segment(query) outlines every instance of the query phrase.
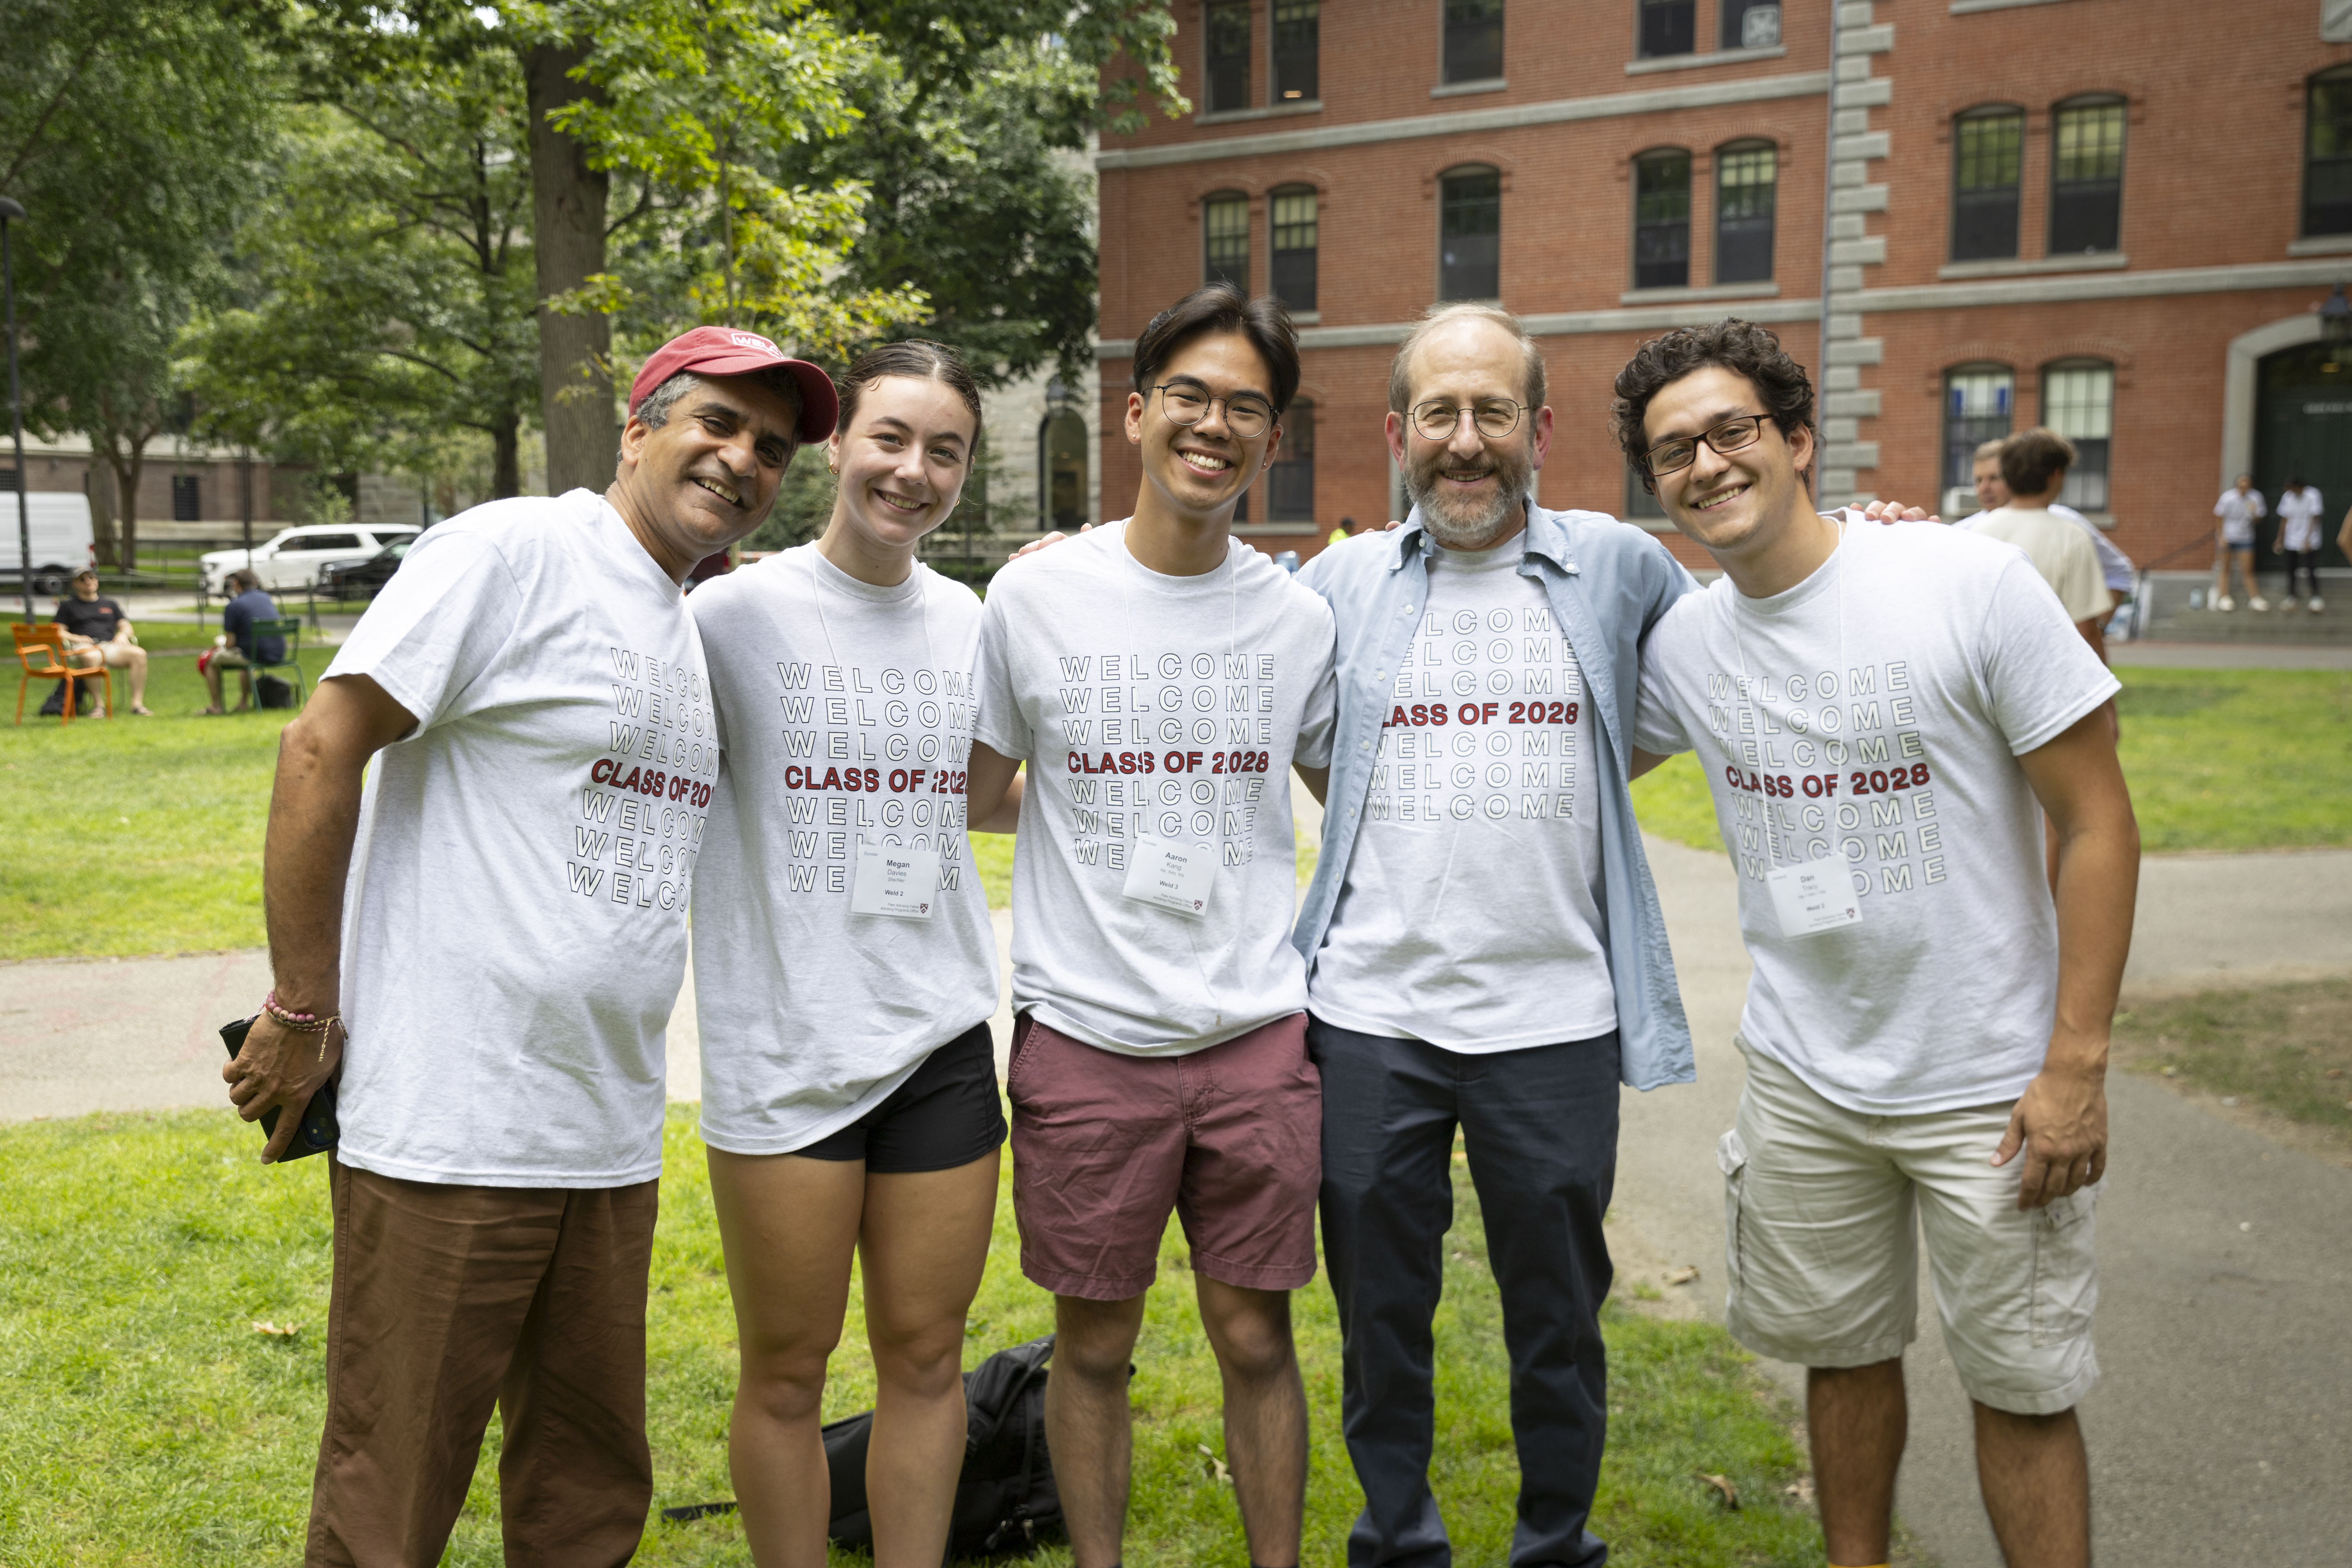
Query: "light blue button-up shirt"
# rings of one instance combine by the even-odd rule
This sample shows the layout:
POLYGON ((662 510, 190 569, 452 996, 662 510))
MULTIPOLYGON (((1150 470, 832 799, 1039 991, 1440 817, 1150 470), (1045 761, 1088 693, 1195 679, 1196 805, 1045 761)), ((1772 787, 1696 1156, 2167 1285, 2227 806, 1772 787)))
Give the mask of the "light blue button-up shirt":
MULTIPOLYGON (((1627 778, 1641 644, 1669 605, 1698 585, 1654 537, 1601 513, 1547 510, 1530 503, 1522 575, 1538 578, 1579 662, 1591 710, 1601 715, 1595 742, 1601 791, 1599 805, 1601 933, 1616 997, 1622 1079, 1638 1089, 1695 1079, 1694 1056, 1660 905, 1635 822, 1627 778)), ((1327 548, 1299 572, 1298 580, 1329 602, 1337 623, 1339 712, 1319 859, 1292 938, 1312 970, 1345 879, 1393 689, 1428 596, 1429 563, 1437 549, 1416 509, 1401 530, 1361 534, 1327 548)))

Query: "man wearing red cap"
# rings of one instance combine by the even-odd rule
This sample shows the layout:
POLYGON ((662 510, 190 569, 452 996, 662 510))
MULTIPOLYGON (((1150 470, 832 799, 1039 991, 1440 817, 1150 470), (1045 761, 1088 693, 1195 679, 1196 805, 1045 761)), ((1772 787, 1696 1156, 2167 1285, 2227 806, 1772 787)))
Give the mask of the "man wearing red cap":
POLYGON ((635 1552, 652 1492, 644 1420, 645 1316, 665 1098, 664 1029, 683 982, 691 873, 718 762, 702 654, 679 587, 697 562, 748 535, 765 519, 797 446, 829 435, 838 405, 826 374, 751 332, 702 327, 663 346, 635 377, 614 480, 607 491, 492 501, 428 530, 352 634, 282 742, 266 847, 265 896, 276 986, 225 1075, 244 1118, 281 1110, 263 1159, 285 1154, 310 1098, 336 1077, 341 1140, 331 1156, 334 1250, 325 1416, 305 1563, 367 1567, 437 1562, 465 1497, 492 1405, 502 1413, 501 1505, 508 1562, 617 1565, 635 1552))

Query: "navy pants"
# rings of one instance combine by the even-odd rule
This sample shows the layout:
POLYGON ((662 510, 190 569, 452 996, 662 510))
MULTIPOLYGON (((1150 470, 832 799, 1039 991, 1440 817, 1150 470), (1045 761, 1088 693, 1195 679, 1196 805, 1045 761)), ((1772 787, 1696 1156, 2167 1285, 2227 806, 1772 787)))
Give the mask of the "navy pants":
POLYGON ((1486 1055, 1458 1054, 1414 1040, 1364 1035, 1310 1018, 1307 1041, 1323 1083, 1322 1226, 1326 1265, 1343 1331, 1343 1430, 1367 1503, 1349 1538, 1349 1568, 1449 1568, 1451 1550, 1428 1479, 1433 1428, 1432 1321, 1442 1292, 1443 1237, 1453 1220, 1451 1155, 1458 1123, 1483 1213, 1489 1260, 1499 1288, 1510 1371, 1512 1427, 1521 1473, 1512 1568, 1599 1568, 1608 1550, 1586 1527, 1598 1479, 1606 1425, 1606 1363, 1598 1317, 1612 1277, 1602 1226, 1613 1183, 1618 1128, 1619 1041, 1616 1035, 1486 1055))

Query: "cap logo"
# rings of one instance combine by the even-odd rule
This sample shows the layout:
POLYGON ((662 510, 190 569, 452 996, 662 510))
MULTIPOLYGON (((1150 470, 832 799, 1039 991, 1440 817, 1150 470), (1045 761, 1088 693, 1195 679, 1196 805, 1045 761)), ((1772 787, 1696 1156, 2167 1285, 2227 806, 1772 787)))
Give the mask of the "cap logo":
POLYGON ((742 332, 729 332, 729 341, 737 347, 761 350, 771 353, 781 353, 772 342, 759 335, 742 332))

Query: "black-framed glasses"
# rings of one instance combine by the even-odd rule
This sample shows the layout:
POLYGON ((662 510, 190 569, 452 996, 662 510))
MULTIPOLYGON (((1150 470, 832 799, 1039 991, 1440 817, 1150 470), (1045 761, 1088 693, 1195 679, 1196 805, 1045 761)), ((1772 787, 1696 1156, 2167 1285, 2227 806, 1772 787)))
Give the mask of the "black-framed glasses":
POLYGON ((1491 440, 1507 437, 1516 429, 1524 413, 1524 405, 1506 398, 1488 398, 1460 405, 1443 399, 1432 399, 1414 405, 1410 414, 1414 427, 1423 437, 1434 441, 1451 441, 1465 415, 1468 415, 1479 435, 1491 440))
POLYGON ((1161 395, 1163 412, 1172 423, 1189 426, 1206 417, 1213 405, 1223 404, 1226 427, 1237 437, 1247 441, 1263 435, 1275 422, 1275 414, 1269 404, 1252 394, 1237 394, 1225 396, 1212 395, 1206 389, 1193 383, 1171 383, 1159 384, 1150 389, 1161 395))
POLYGON ((1703 442, 1719 455, 1727 456, 1754 444, 1759 437, 1767 416, 1750 414, 1732 416, 1694 436, 1673 438, 1651 447, 1643 457, 1643 466, 1652 478, 1661 477, 1690 466, 1695 460, 1698 445, 1703 442))

